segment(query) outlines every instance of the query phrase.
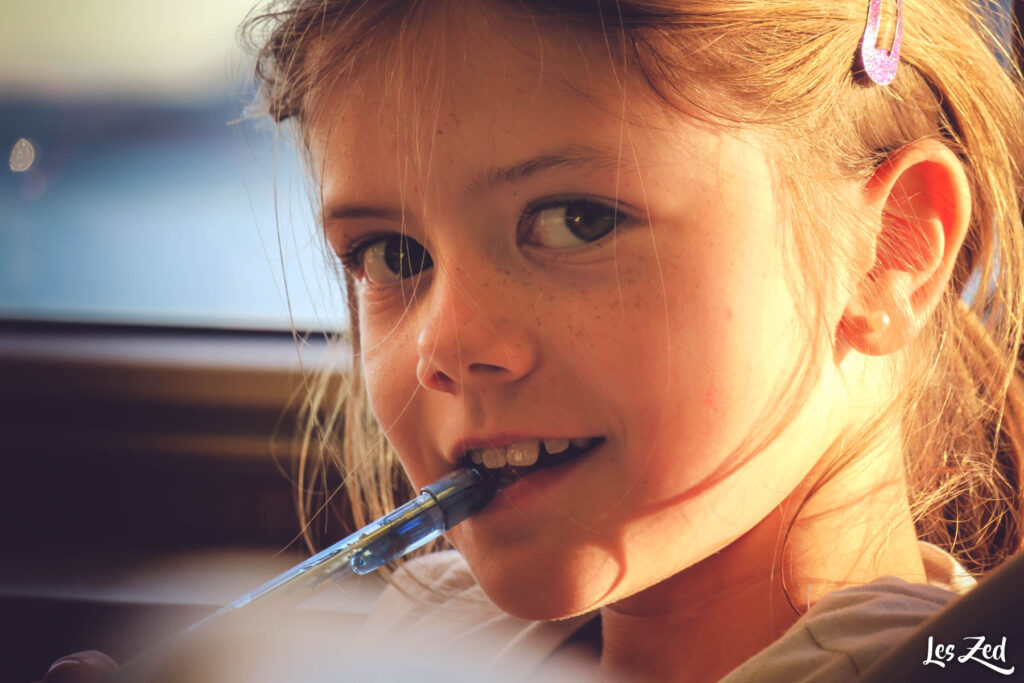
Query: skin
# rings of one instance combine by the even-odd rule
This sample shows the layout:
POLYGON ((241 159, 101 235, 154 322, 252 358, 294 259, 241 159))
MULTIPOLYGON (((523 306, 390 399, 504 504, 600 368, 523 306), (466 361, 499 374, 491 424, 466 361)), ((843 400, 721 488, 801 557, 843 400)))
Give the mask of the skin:
POLYGON ((602 51, 552 38, 541 31, 490 17, 488 23, 465 19, 472 31, 450 31, 444 67, 419 95, 431 117, 404 107, 374 69, 326 93, 312 107, 306 134, 322 191, 326 237, 339 254, 402 231, 427 249, 434 265, 414 277, 388 281, 378 262, 355 259, 362 368, 372 406, 415 486, 425 485, 461 464, 463 438, 501 445, 522 438, 601 436, 603 445, 579 461, 528 477, 449 534, 488 596, 511 615, 546 620, 602 610, 601 667, 649 679, 715 680, 780 636, 804 609, 829 590, 887 575, 925 581, 905 496, 898 435, 820 484, 841 437, 884 405, 889 387, 882 358, 915 334, 940 292, 965 229, 964 202, 932 212, 932 185, 967 196, 949 158, 930 146, 884 166, 867 187, 839 187, 852 204, 880 221, 883 212, 904 217, 887 229, 910 231, 921 239, 878 242, 917 251, 920 272, 893 271, 885 264, 906 261, 871 252, 860 267, 837 273, 823 312, 834 335, 825 340, 800 338, 802 297, 791 291, 776 185, 768 162, 771 142, 756 131, 718 128, 667 108, 639 90, 617 90, 601 65, 602 51), (541 234, 529 207, 569 197, 618 206, 625 216, 613 232, 589 246, 566 246, 564 229, 541 234), (820 351, 808 397, 771 443, 751 453, 744 440, 772 423, 772 409, 803 344, 820 351), (495 174, 528 160, 568 154, 573 159, 518 174, 495 174), (888 326, 872 324, 881 309, 894 311, 888 326), (883 287, 862 287, 868 276, 883 287))

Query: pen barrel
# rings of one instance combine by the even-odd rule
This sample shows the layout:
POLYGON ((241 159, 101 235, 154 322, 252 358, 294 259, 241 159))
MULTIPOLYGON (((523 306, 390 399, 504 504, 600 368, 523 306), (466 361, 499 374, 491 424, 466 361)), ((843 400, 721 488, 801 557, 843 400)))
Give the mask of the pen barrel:
POLYGON ((355 574, 367 574, 440 536, 446 529, 444 512, 435 497, 429 493, 424 493, 374 523, 372 536, 361 543, 361 548, 351 557, 350 566, 355 574))
POLYGON ((456 471, 425 487, 417 498, 385 516, 373 524, 372 539, 368 538, 363 543, 361 548, 352 558, 350 566, 355 574, 366 574, 428 543, 459 523, 489 501, 495 491, 475 468, 456 471))
POLYGON ((460 523, 488 503, 496 493, 496 484, 493 478, 483 474, 475 465, 467 469, 460 469, 426 486, 422 491, 433 496, 445 514, 444 527, 446 531, 460 523))

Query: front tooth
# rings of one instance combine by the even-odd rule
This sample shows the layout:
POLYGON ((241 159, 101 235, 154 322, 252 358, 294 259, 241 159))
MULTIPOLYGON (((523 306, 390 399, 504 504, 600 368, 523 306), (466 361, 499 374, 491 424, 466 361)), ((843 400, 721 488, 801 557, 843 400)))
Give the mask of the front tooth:
POLYGON ((554 439, 546 439, 543 441, 546 452, 553 455, 564 451, 569 447, 570 441, 569 439, 559 438, 554 439))
POLYGON ((518 466, 530 466, 536 463, 538 459, 540 445, 538 440, 528 440, 514 443, 507 446, 507 461, 509 465, 518 466))
POLYGON ((570 441, 573 446, 579 448, 584 448, 588 446, 591 442, 591 438, 574 438, 570 440, 570 441))
POLYGON ((482 455, 483 464, 488 468, 495 469, 503 467, 507 461, 505 448, 488 448, 483 450, 482 455))
POLYGON ((484 461, 483 456, 483 452, 478 449, 470 452, 470 457, 471 461, 475 464, 483 464, 484 461))

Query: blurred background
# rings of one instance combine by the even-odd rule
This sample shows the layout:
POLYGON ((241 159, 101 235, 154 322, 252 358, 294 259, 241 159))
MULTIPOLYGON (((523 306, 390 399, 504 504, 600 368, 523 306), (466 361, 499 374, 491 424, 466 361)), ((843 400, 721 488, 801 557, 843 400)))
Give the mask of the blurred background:
POLYGON ((342 306, 314 231, 300 169, 287 131, 279 138, 266 120, 245 120, 245 107, 255 99, 250 80, 251 60, 236 46, 235 31, 252 4, 249 0, 184 1, 176 3, 49 0, 38 2, 7 1, 0 24, 0 142, 8 168, 0 176, 0 315, 7 317, 288 330, 290 309, 299 330, 337 326, 342 306))
MULTIPOLYGON (((291 134, 245 114, 254 97, 251 59, 239 49, 235 31, 252 6, 250 0, 5 0, 0 8, 0 459, 0 633, 0 681, 40 679, 53 659, 76 650, 99 648, 123 662, 163 633, 172 633, 252 588, 305 555, 293 501, 297 410, 309 372, 319 364, 346 358, 346 349, 327 345, 324 332, 345 329, 344 299, 330 259, 320 245, 291 134)), ((310 529, 321 541, 333 541, 349 530, 343 504, 310 529)), ((1007 42, 1024 12, 1020 0, 985 0, 1009 12, 992 24, 1007 42)), ((346 623, 358 623, 366 602, 348 598, 331 608, 346 623)))
MULTIPOLYGON (((88 0, 5 0, 0 7, 0 454, 4 466, 0 494, 0 681, 38 680, 56 657, 78 650, 97 648, 124 662, 163 633, 173 632, 261 583, 305 555, 294 505, 294 437, 304 378, 328 355, 325 332, 346 326, 342 289, 317 234, 291 132, 245 114, 254 99, 251 58, 238 47, 237 28, 254 3, 250 0, 88 0)), ((344 536, 345 522, 323 520, 314 531, 327 541, 344 536)), ((356 599, 340 606, 341 611, 362 609, 356 599)))

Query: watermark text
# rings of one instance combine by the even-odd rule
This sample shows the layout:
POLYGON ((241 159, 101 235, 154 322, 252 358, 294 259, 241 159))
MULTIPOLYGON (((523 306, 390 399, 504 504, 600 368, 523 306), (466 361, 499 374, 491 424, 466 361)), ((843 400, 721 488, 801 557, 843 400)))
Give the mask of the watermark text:
POLYGON ((986 636, 968 636, 963 638, 963 643, 936 643, 933 636, 929 636, 928 641, 927 654, 923 662, 924 665, 936 665, 942 668, 954 662, 961 664, 972 662, 979 664, 1003 675, 1010 675, 1014 673, 1015 666, 1006 667, 1006 644, 1008 639, 1004 636, 999 643, 988 642, 986 636), (957 645, 962 645, 959 651, 957 645))

